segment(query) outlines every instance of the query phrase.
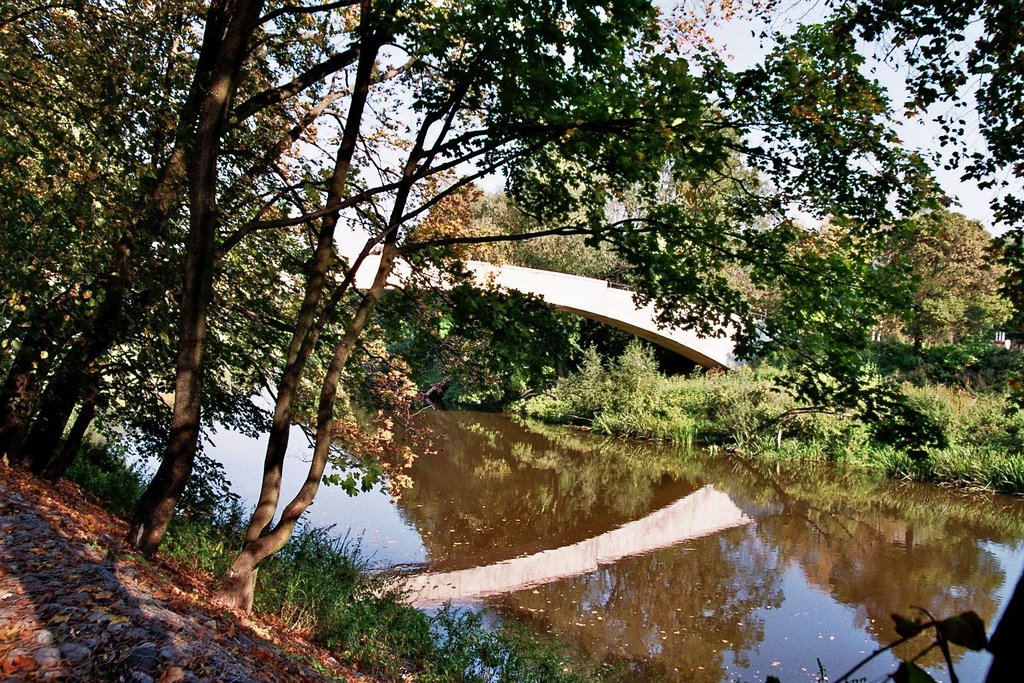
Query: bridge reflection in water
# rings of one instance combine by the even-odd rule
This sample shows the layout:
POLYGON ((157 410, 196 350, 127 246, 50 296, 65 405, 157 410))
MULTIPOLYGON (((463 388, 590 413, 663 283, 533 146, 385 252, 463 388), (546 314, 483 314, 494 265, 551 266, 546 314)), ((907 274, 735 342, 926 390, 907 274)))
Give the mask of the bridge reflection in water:
POLYGON ((449 572, 431 572, 410 576, 406 582, 410 600, 416 607, 430 607, 449 601, 468 601, 521 590, 566 578, 587 574, 627 557, 646 553, 749 523, 753 520, 738 507, 728 495, 708 485, 695 492, 638 520, 627 523, 613 530, 574 544, 484 566, 449 572))

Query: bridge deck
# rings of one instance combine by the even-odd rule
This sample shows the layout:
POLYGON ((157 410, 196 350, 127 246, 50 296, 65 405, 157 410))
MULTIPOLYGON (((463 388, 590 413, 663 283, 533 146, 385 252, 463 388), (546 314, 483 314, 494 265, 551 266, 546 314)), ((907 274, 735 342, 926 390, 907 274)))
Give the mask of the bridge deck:
MULTIPOLYGON (((477 261, 467 261, 467 268, 473 272, 481 285, 492 283, 503 288, 537 296, 557 309, 599 321, 627 331, 688 358, 704 368, 733 368, 737 366, 732 339, 726 338, 703 337, 690 330, 673 327, 659 327, 655 320, 653 306, 637 307, 629 290, 613 287, 606 281, 555 272, 508 265, 498 265, 477 261)), ((363 289, 369 287, 380 263, 379 256, 371 256, 364 261, 356 276, 356 287, 363 289)), ((397 286, 409 277, 409 266, 399 261, 391 277, 397 286)))

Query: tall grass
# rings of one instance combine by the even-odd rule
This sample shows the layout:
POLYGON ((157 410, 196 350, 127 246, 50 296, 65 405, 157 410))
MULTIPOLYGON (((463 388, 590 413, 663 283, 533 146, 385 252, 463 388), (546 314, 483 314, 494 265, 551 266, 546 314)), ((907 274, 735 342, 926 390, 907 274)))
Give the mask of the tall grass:
MULTIPOLYGON (((431 616, 407 605, 399 576, 369 570, 356 545, 332 536, 329 528, 302 528, 284 550, 260 565, 254 611, 280 619, 286 627, 307 634, 341 660, 392 680, 412 673, 417 681, 587 681, 595 678, 594 667, 558 644, 544 642, 513 627, 486 628, 477 616, 448 609, 431 616)), ((240 532, 208 520, 179 519, 170 530, 162 550, 180 562, 218 575, 225 570, 237 549, 240 532)))

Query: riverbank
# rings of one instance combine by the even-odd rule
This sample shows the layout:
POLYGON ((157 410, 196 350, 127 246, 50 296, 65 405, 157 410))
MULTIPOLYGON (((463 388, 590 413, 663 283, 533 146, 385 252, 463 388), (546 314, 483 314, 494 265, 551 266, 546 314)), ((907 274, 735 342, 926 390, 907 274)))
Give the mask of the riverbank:
POLYGON ((898 385, 917 418, 928 423, 938 435, 938 442, 911 452, 878 439, 878 431, 851 412, 809 407, 778 388, 779 370, 768 367, 740 369, 729 373, 667 378, 659 374, 653 358, 638 347, 630 347, 622 357, 607 362, 591 352, 578 372, 562 379, 550 392, 524 401, 515 408, 523 415, 546 422, 582 426, 597 433, 713 446, 767 461, 831 461, 893 478, 1024 495, 1024 414, 1008 395, 1006 380, 991 373, 991 358, 974 368, 966 361, 914 365, 890 352, 880 360, 888 365, 881 368, 898 385))
POLYGON ((116 678, 145 681, 211 680, 479 681, 495 679, 526 681, 584 681, 596 678, 596 667, 564 651, 559 645, 514 628, 487 629, 476 615, 446 609, 430 616, 406 604, 402 586, 394 576, 368 572, 356 552, 321 529, 300 532, 284 550, 262 566, 252 615, 221 610, 212 599, 217 580, 237 551, 241 533, 229 510, 177 516, 154 563, 148 562, 125 547, 126 523, 109 510, 125 514, 142 488, 137 474, 111 453, 97 447, 80 458, 69 473, 71 479, 50 487, 14 468, 0 465, 0 662, 4 673, 28 680, 116 678))
POLYGON ((89 500, 82 488, 68 482, 46 487, 17 470, 0 465, 0 665, 5 680, 71 680, 194 681, 211 680, 366 681, 377 680, 341 663, 325 650, 267 615, 249 616, 226 612, 212 605, 209 576, 168 560, 149 563, 125 547, 126 524, 89 500))

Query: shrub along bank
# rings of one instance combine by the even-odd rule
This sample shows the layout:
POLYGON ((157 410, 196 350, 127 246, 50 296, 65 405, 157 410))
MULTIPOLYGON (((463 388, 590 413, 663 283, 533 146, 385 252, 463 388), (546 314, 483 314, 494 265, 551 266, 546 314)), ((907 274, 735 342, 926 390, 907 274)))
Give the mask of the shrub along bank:
POLYGON ((883 425, 867 423, 854 413, 803 405, 779 386, 781 370, 765 365, 729 372, 667 378, 659 373, 653 355, 638 344, 631 345, 618 359, 606 360, 590 349, 577 372, 561 379, 550 392, 519 403, 517 409, 527 416, 550 422, 581 425, 600 433, 689 443, 698 442, 766 459, 835 461, 894 477, 1024 494, 1024 415, 1014 397, 1014 373, 1019 371, 1020 356, 986 344, 944 346, 926 349, 923 357, 914 356, 905 345, 889 344, 877 347, 872 360, 878 374, 897 384, 913 419, 927 424, 937 437, 931 444, 911 448, 894 446, 879 437, 883 425))

